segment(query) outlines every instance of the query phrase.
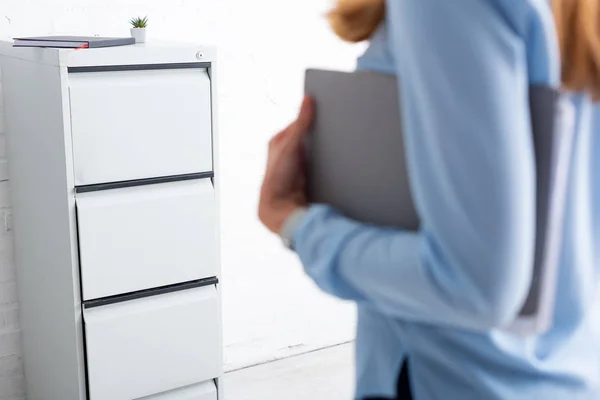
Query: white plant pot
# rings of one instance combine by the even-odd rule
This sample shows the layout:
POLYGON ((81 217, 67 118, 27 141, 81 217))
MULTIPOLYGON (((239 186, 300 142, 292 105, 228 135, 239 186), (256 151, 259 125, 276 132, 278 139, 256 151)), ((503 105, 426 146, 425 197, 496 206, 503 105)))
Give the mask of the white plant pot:
POLYGON ((135 38, 136 43, 145 43, 146 41, 146 28, 132 28, 130 29, 131 33, 131 37, 135 38))

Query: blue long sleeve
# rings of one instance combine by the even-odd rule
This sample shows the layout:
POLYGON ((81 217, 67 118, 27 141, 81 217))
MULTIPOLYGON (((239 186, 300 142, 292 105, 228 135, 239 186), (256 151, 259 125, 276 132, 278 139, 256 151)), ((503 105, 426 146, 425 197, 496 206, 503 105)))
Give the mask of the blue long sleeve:
POLYGON ((486 329, 504 326, 514 320, 529 290, 533 264, 535 200, 535 171, 528 108, 527 53, 523 37, 494 2, 475 0, 452 2, 440 0, 398 0, 389 2, 386 25, 394 71, 398 75, 409 170, 413 193, 422 224, 418 233, 369 226, 348 219, 327 206, 314 205, 295 233, 295 245, 306 271, 324 291, 339 297, 371 305, 387 314, 410 321, 450 325, 471 329, 486 329))

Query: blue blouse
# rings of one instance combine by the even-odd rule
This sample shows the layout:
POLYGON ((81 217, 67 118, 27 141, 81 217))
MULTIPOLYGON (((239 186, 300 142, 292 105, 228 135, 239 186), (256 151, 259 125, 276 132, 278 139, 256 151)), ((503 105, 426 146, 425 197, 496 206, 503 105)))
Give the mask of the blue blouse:
POLYGON ((357 302, 359 317, 357 337, 357 399, 369 396, 393 397, 401 362, 409 356, 412 389, 416 400, 458 399, 463 400, 600 399, 600 259, 600 210, 600 159, 600 111, 585 95, 572 95, 577 117, 573 167, 570 178, 557 300, 552 331, 536 337, 522 338, 501 329, 515 319, 530 286, 534 242, 535 174, 528 105, 528 86, 532 83, 560 85, 560 64, 552 13, 547 0, 389 0, 386 20, 357 64, 359 68, 395 73, 399 76, 403 121, 405 125, 408 166, 422 226, 418 233, 365 225, 348 219, 327 206, 313 205, 294 233, 295 246, 307 273, 321 289, 337 297, 357 302))

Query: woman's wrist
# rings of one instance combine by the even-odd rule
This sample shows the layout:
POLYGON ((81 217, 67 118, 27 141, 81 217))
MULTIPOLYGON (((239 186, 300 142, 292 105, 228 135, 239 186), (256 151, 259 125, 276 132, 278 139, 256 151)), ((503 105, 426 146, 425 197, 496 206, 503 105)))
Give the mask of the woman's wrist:
POLYGON ((290 202, 281 202, 283 203, 268 206, 260 213, 259 217, 265 226, 272 232, 278 235, 280 235, 284 225, 291 215, 292 215, 297 211, 304 208, 301 204, 290 202))

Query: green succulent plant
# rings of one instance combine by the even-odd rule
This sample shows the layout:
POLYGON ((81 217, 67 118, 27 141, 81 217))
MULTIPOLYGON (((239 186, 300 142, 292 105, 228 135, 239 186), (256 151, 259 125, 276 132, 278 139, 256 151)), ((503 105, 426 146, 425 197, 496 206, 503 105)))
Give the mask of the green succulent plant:
POLYGON ((137 18, 133 18, 129 21, 131 25, 135 28, 145 28, 147 27, 148 19, 147 17, 135 17, 137 18))

